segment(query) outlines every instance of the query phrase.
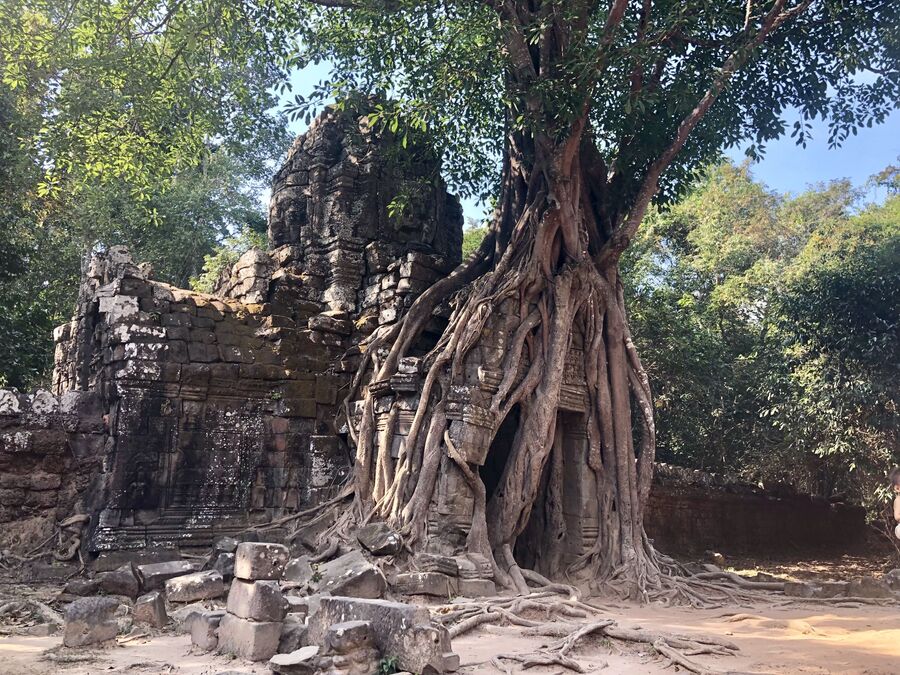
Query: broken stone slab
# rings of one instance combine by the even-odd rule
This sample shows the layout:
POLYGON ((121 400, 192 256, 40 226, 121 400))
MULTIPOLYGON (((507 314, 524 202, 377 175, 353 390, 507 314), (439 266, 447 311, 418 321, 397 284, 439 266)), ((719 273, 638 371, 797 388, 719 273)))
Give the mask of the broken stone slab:
POLYGON ((165 590, 166 596, 170 602, 189 602, 220 597, 225 593, 224 581, 220 572, 213 570, 198 572, 170 579, 165 582, 165 590))
POLYGON ((190 632, 192 645, 204 651, 211 651, 217 648, 219 640, 218 635, 219 626, 223 618, 226 614, 225 610, 214 610, 205 612, 194 618, 191 623, 190 632))
POLYGON ((443 626, 432 623, 428 609, 422 606, 376 599, 367 599, 335 596, 321 598, 319 607, 308 621, 309 632, 307 638, 310 644, 323 644, 326 630, 333 624, 351 620, 368 621, 372 627, 376 647, 382 654, 397 657, 396 667, 415 673, 445 673, 445 654, 451 652, 449 633, 443 626))
POLYGON ((285 567, 283 576, 283 580, 294 584, 303 585, 309 582, 314 574, 314 572, 308 556, 302 556, 290 560, 285 567))
POLYGON ((317 591, 354 597, 367 598, 380 598, 388 586, 384 576, 378 568, 367 560, 359 550, 352 550, 346 554, 320 565, 318 571, 321 577, 317 585, 317 591))
POLYGON ((219 626, 218 637, 219 651, 239 656, 251 661, 260 661, 267 660, 276 654, 281 636, 282 622, 257 622, 225 613, 219 626))
POLYGON ((116 599, 108 597, 90 597, 77 599, 67 607, 65 615, 65 629, 63 643, 66 647, 76 647, 102 643, 115 638, 118 631, 118 625, 115 616, 119 603, 116 599))
MULTIPOLYGON (((437 572, 454 577, 459 576, 459 563, 457 559, 453 557, 429 553, 419 553, 414 556, 413 563, 416 569, 423 572, 437 572)), ((471 568, 474 569, 474 564, 471 568)))
POLYGON ((325 651, 340 654, 347 654, 358 649, 364 649, 374 647, 374 635, 370 621, 353 620, 333 624, 326 630, 324 638, 325 651))
POLYGON ((372 554, 377 556, 394 555, 399 552, 401 544, 401 537, 389 527, 386 523, 380 522, 375 522, 360 528, 357 532, 357 538, 360 544, 372 554))
POLYGON ((395 575, 391 580, 391 587, 397 592, 404 595, 426 595, 445 598, 450 597, 452 593, 451 580, 447 575, 436 572, 409 572, 395 575))
POLYGON ((497 591, 495 581, 488 579, 457 579, 457 594, 461 596, 470 598, 485 597, 492 597, 497 595, 497 591))
POLYGON ((236 552, 234 575, 237 579, 251 580, 274 580, 281 579, 289 558, 289 552, 286 546, 274 543, 252 542, 245 542, 238 545, 236 552))
POLYGON ((311 645, 286 653, 281 653, 277 654, 270 659, 268 665, 271 671, 280 675, 314 675, 318 670, 316 663, 316 658, 319 653, 319 647, 315 645, 311 645))
POLYGON ((227 608, 228 612, 242 618, 260 621, 282 621, 287 613, 287 602, 284 598, 278 582, 273 580, 251 581, 235 579, 232 584, 228 595, 227 608))
POLYGON ((158 591, 153 591, 139 597, 136 601, 133 611, 133 618, 136 623, 141 623, 150 625, 156 628, 161 628, 167 624, 169 620, 166 610, 164 595, 158 591))
POLYGON ((886 598, 893 597, 893 592, 886 581, 872 577, 857 577, 850 581, 847 588, 847 595, 851 597, 878 598, 886 598))
POLYGON ((292 652, 308 644, 307 633, 308 635, 308 628, 303 618, 298 615, 288 614, 285 618, 282 629, 278 647, 278 653, 287 653, 292 652))
POLYGON ((99 579, 84 579, 76 578, 70 580, 65 586, 63 592, 71 595, 83 597, 94 595, 99 591, 100 587, 99 579))
POLYGON ((136 598, 140 593, 140 585, 133 566, 130 562, 114 570, 102 573, 97 576, 100 591, 108 595, 116 595, 128 597, 132 599, 136 598))
POLYGON ((172 561, 146 564, 137 566, 136 570, 142 587, 145 592, 163 589, 166 581, 173 578, 191 573, 196 570, 195 564, 184 560, 172 561))

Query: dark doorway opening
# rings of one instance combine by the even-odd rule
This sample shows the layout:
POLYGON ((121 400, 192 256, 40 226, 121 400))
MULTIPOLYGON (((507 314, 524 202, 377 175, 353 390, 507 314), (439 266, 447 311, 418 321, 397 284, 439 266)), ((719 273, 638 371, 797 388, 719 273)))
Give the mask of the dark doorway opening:
POLYGON ((520 422, 520 405, 515 405, 501 424, 491 444, 484 464, 479 469, 479 474, 486 491, 486 500, 489 501, 499 486, 505 466, 511 451, 514 438, 520 422))

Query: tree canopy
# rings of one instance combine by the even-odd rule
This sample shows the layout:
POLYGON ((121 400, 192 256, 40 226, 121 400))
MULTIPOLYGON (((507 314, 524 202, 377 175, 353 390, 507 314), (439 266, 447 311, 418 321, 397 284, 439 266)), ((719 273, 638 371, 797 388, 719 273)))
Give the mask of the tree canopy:
POLYGON ((763 153, 767 142, 790 132, 801 146, 808 139, 813 118, 827 119, 830 143, 838 144, 856 130, 882 121, 900 98, 898 11, 896 3, 881 0, 773 2, 543 2, 530 4, 497 0, 477 2, 349 1, 312 3, 326 6, 299 12, 294 28, 301 34, 304 60, 327 59, 334 71, 309 99, 297 98, 293 110, 300 113, 336 94, 339 101, 382 91, 393 100, 378 107, 376 118, 395 129, 427 129, 446 155, 445 169, 462 193, 496 194, 506 129, 538 129, 560 137, 586 108, 590 114, 589 136, 597 149, 612 199, 626 209, 635 201, 646 178, 670 162, 662 184, 662 197, 669 200, 689 183, 692 168, 713 158, 721 148, 749 141, 751 154, 763 153))
POLYGON ((842 179, 795 196, 773 193, 753 179, 747 167, 724 164, 707 169, 683 200, 662 212, 652 212, 625 263, 630 317, 654 387, 660 456, 664 461, 726 473, 771 485, 781 483, 827 497, 839 495, 871 502, 889 467, 898 462, 897 373, 900 277, 896 264, 900 256, 900 197, 892 194, 883 205, 862 205, 862 192, 842 179))
POLYGON ((271 88, 287 75, 286 46, 254 28, 263 20, 262 7, 178 0, 171 3, 58 1, 0 2, 0 230, 0 378, 0 383, 22 387, 39 382, 47 374, 52 354, 51 331, 73 311, 83 258, 97 247, 126 243, 138 258, 153 264, 156 277, 185 287, 223 238, 244 228, 264 232, 265 223, 259 196, 288 141, 284 118, 272 110, 277 100, 271 88))

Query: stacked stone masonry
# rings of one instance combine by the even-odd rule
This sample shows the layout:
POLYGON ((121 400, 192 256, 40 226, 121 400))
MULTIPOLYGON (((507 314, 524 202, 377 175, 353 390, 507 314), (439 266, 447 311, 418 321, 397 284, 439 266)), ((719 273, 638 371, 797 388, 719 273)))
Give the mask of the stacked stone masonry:
MULTIPOLYGON (((58 397, 42 389, 29 396, 13 390, 0 390, 0 549, 22 550, 30 548, 54 534, 56 523, 78 513, 88 513, 91 503, 91 488, 101 473, 105 445, 107 441, 100 397, 94 392, 67 392, 58 397)), ((80 528, 74 527, 72 541, 80 528)))

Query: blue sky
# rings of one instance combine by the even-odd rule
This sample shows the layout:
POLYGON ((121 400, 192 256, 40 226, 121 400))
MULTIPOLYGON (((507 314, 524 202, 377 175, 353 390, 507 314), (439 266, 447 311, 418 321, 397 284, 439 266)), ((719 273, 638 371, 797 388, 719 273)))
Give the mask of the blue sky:
MULTIPOLYGON (((796 194, 818 183, 847 178, 860 187, 872 175, 891 164, 896 164, 900 155, 900 110, 894 110, 885 123, 876 127, 860 129, 858 135, 850 137, 840 148, 829 150, 826 125, 818 120, 813 125, 812 140, 808 141, 806 148, 798 147, 789 136, 767 144, 765 157, 751 168, 754 176, 774 190, 796 194)), ((321 63, 297 72, 291 78, 293 93, 307 96, 316 82, 328 75, 327 64, 321 63)), ((471 200, 463 200, 464 216, 481 220, 486 208, 471 200)), ((745 159, 743 147, 729 150, 726 154, 739 164, 745 159)), ((301 120, 290 125, 291 131, 296 134, 302 133, 306 126, 301 120)), ((886 195, 873 192, 867 197, 871 200, 881 200, 886 195)), ((286 95, 283 100, 288 101, 293 95, 286 95)), ((794 120, 789 120, 789 128, 794 120)))

